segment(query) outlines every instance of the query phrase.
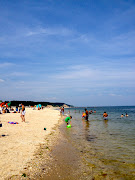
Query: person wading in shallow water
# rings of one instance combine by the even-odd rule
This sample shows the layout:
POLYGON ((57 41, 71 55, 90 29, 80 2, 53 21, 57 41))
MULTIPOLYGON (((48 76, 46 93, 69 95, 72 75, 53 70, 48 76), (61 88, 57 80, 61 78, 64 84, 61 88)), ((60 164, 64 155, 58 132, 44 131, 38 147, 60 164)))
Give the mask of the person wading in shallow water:
POLYGON ((106 119, 107 119, 108 115, 105 111, 103 114, 103 118, 106 119))
POLYGON ((87 109, 85 109, 86 117, 85 118, 87 122, 88 120, 88 115, 89 113, 87 109))
POLYGON ((65 122, 66 122, 68 126, 70 120, 71 123, 72 116, 67 117, 65 118, 65 122))
POLYGON ((64 107, 62 107, 62 114, 64 117, 64 107))

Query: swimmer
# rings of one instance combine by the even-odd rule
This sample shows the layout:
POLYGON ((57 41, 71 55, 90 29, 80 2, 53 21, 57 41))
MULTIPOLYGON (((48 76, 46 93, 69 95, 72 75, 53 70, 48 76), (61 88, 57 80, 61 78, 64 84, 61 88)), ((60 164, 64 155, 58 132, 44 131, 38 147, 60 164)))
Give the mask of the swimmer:
POLYGON ((70 110, 69 109, 68 114, 70 114, 70 110))
POLYGON ((68 126, 70 120, 70 124, 71 122, 72 116, 67 117, 65 118, 65 122, 66 122, 68 126))
POLYGON ((89 109, 89 114, 91 114, 91 111, 89 109))
POLYGON ((127 112, 125 116, 128 117, 128 116, 127 112))
POLYGON ((121 117, 124 117, 123 113, 122 115, 121 113, 121 117))

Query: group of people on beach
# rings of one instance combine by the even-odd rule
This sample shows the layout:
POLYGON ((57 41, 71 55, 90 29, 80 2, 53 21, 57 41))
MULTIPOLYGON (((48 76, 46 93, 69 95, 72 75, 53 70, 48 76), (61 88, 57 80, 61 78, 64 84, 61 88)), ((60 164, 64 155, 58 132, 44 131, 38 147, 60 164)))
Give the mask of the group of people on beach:
POLYGON ((14 108, 10 106, 10 107, 3 106, 1 107, 0 105, 0 114, 9 113, 20 113, 21 109, 21 106, 17 107, 19 106, 17 106, 14 108))
POLYGON ((11 113, 21 113, 20 118, 21 116, 22 122, 25 122, 25 115, 26 111, 25 110, 25 106, 22 104, 20 104, 19 107, 17 105, 15 109, 12 107, 1 106, 3 107, 0 106, 0 114, 11 113))
POLYGON ((64 117, 64 107, 60 107, 60 115, 63 115, 64 117))
POLYGON ((0 106, 0 114, 9 113, 13 113, 15 111, 14 108, 10 107, 2 106, 0 106))

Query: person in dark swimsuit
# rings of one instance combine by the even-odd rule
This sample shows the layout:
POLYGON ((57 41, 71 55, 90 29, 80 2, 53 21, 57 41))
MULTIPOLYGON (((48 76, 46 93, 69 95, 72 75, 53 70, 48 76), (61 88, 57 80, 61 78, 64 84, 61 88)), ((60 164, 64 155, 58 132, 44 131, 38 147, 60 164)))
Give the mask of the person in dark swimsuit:
POLYGON ((88 120, 88 115, 89 113, 87 109, 85 109, 86 117, 85 118, 87 122, 88 120))

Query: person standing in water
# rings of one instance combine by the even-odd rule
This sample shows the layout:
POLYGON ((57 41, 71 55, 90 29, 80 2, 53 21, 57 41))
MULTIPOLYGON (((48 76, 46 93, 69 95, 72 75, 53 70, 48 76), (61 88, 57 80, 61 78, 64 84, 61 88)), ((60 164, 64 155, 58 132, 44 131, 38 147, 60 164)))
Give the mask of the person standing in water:
POLYGON ((66 122, 68 126, 70 120, 71 123, 72 116, 67 117, 65 118, 65 122, 66 122))
POLYGON ((62 107, 62 114, 64 117, 64 107, 62 107))
POLYGON ((88 120, 88 115, 89 113, 87 109, 85 109, 86 117, 85 118, 87 122, 88 120))
POLYGON ((105 111, 103 114, 104 119, 107 119, 108 115, 105 111))

